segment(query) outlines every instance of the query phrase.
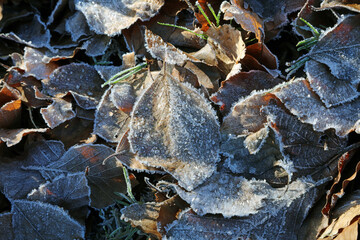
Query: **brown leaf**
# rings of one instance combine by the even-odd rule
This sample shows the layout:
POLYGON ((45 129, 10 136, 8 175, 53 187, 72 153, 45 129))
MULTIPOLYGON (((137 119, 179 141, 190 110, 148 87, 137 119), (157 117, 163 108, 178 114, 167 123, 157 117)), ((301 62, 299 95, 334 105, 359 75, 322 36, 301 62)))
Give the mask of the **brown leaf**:
POLYGON ((160 167, 171 174, 178 180, 180 185, 187 189, 192 189, 201 183, 212 174, 216 167, 216 163, 220 160, 218 155, 219 147, 219 139, 218 124, 216 116, 208 101, 188 84, 181 83, 169 74, 163 72, 143 94, 136 103, 131 118, 129 140, 133 152, 135 153, 138 160, 146 165, 156 167, 160 167))
POLYGON ((360 81, 360 69, 357 67, 360 65, 360 61, 358 57, 360 54, 360 16, 356 15, 345 18, 336 26, 328 31, 326 33, 311 50, 308 55, 313 61, 308 61, 305 68, 311 86, 324 102, 327 107, 334 106, 350 101, 358 97, 357 86, 360 81), (318 64, 314 63, 315 60, 318 64))
POLYGON ((19 127, 20 122, 21 118, 21 106, 20 93, 15 89, 5 84, 1 90, 0 91, 0 128, 10 128, 19 127))
POLYGON ((235 102, 239 101, 238 100, 247 96, 254 90, 258 90, 269 89, 282 82, 282 79, 272 77, 271 75, 262 71, 255 70, 248 72, 240 72, 236 74, 231 76, 221 83, 221 87, 216 93, 211 96, 211 100, 219 105, 220 105, 220 110, 224 115, 228 113, 235 102))
POLYGON ((49 127, 52 129, 69 120, 75 117, 76 113, 72 110, 72 103, 60 98, 53 98, 53 103, 46 108, 42 108, 40 111, 42 116, 49 127))
POLYGON ((43 92, 55 97, 64 97, 67 93, 71 93, 79 106, 85 109, 95 109, 101 98, 102 94, 104 90, 100 88, 103 81, 95 69, 91 66, 87 64, 79 63, 70 63, 72 64, 65 65, 58 68, 51 74, 49 79, 43 79, 43 92))
POLYGON ((9 147, 10 147, 17 144, 22 140, 23 136, 25 136, 32 133, 43 133, 47 131, 49 129, 45 128, 41 128, 37 129, 0 129, 0 142, 5 142, 8 148, 9 147))
POLYGON ((321 4, 321 9, 341 8, 345 8, 355 12, 360 13, 360 4, 356 1, 338 0, 324 0, 321 4))
POLYGON ((303 122, 313 125, 314 130, 320 132, 334 127, 337 136, 344 136, 355 129, 355 124, 359 119, 358 112, 360 112, 360 98, 357 98, 351 102, 333 107, 329 108, 324 107, 322 102, 310 89, 308 82, 302 79, 297 79, 279 88, 279 90, 274 92, 274 93, 284 104, 286 108, 303 122))
POLYGON ((75 12, 75 13, 66 20, 66 24, 65 27, 66 31, 70 33, 71 34, 71 38, 74 42, 79 40, 82 37, 90 35, 90 31, 85 17, 82 12, 78 11, 75 12))
POLYGON ((164 4, 165 1, 161 0, 144 1, 144 0, 134 2, 130 2, 121 0, 111 1, 104 1, 96 0, 98 1, 89 2, 85 0, 76 0, 75 5, 76 9, 80 11, 84 14, 89 25, 91 30, 92 30, 99 34, 105 34, 109 36, 113 36, 119 34, 124 29, 128 28, 139 19, 145 21, 156 15, 159 10, 164 4))
POLYGON ((241 26, 246 31, 255 33, 256 38, 259 42, 263 42, 264 36, 264 27, 263 22, 256 13, 255 13, 249 9, 245 9, 244 6, 243 1, 233 0, 231 0, 230 3, 224 1, 221 5, 221 10, 224 14, 224 20, 228 20, 235 19, 235 22, 241 26))

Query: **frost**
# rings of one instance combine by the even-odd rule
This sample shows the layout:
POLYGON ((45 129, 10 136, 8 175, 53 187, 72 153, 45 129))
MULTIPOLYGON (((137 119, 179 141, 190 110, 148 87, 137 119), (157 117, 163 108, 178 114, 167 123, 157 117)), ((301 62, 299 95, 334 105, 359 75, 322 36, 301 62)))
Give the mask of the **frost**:
POLYGON ((71 103, 59 98, 53 98, 53 103, 46 108, 42 108, 40 111, 42 116, 47 124, 50 128, 54 128, 67 121, 75 117, 76 113, 72 110, 72 105, 71 103))
POLYGON ((130 125, 129 141, 131 145, 131 150, 135 153, 138 160, 146 165, 156 167, 160 167, 171 174, 178 180, 180 185, 190 190, 197 186, 212 174, 216 167, 216 163, 220 160, 218 155, 219 147, 219 127, 215 113, 207 100, 188 84, 181 83, 167 73, 157 77, 154 82, 144 93, 135 104, 130 125))

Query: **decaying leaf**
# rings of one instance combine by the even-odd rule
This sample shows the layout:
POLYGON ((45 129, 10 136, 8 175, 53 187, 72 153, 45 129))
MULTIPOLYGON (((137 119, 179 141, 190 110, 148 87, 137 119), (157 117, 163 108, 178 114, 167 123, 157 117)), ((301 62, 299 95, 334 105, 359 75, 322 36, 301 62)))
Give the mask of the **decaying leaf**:
POLYGON ((40 201, 45 203, 49 203, 63 208, 69 211, 69 214, 76 219, 79 220, 85 221, 88 213, 88 207, 90 204, 90 190, 84 171, 79 173, 70 174, 66 175, 61 175, 57 177, 50 182, 46 182, 45 184, 41 184, 37 189, 35 189, 28 194, 27 199, 33 201, 40 201))
POLYGON ((306 70, 309 80, 311 86, 324 102, 327 107, 343 103, 348 102, 358 97, 357 86, 360 81, 360 68, 359 70, 360 61, 358 57, 360 54, 360 15, 350 16, 344 19, 332 29, 326 32, 326 33, 312 49, 309 53, 309 57, 314 60, 306 63, 306 70))
POLYGON ((75 118, 76 114, 72 109, 72 103, 62 99, 58 98, 53 98, 53 103, 46 108, 42 108, 40 111, 45 121, 50 128, 54 128, 70 119, 75 118))
POLYGON ((164 42, 164 40, 159 36, 153 33, 149 30, 145 28, 145 45, 147 49, 148 52, 155 58, 163 61, 169 64, 173 64, 174 65, 176 64, 181 66, 185 63, 184 62, 188 60, 197 62, 198 60, 190 55, 176 48, 176 47, 169 43, 164 42))
POLYGON ((131 145, 131 150, 135 153, 138 160, 146 165, 156 167, 160 167, 171 174, 178 180, 180 185, 188 190, 192 189, 201 183, 213 173, 216 168, 216 163, 220 160, 218 155, 219 147, 219 127, 215 113, 208 102, 194 89, 190 85, 180 82, 166 72, 156 78, 154 82, 144 93, 139 99, 135 105, 132 113, 130 126, 129 141, 131 145))
MULTIPOLYGON (((61 174, 65 174, 83 172, 88 168, 88 173, 87 178, 89 186, 91 190, 91 206, 98 208, 102 208, 110 205, 114 203, 114 200, 120 198, 113 192, 126 192, 126 186, 121 163, 114 157, 108 159, 103 164, 103 160, 110 155, 114 153, 112 149, 103 145, 89 144, 85 144, 83 145, 73 146, 59 159, 49 164, 41 169, 42 174, 46 177, 50 176, 53 179, 61 174)), ((134 182, 134 178, 131 174, 133 184, 134 182)))
POLYGON ((32 133, 43 133, 47 131, 49 129, 45 128, 39 128, 35 129, 0 129, 0 142, 5 142, 8 148, 17 144, 22 140, 23 136, 25 136, 32 133))
POLYGON ((20 92, 6 84, 5 83, 0 92, 0 128, 11 128, 18 127, 21 119, 21 107, 20 92))
MULTIPOLYGON (((253 189, 257 197, 263 196, 263 200, 259 203, 264 206, 254 213, 240 218, 222 218, 212 215, 206 215, 202 216, 196 215, 190 211, 185 211, 180 214, 179 219, 171 224, 166 228, 167 232, 165 239, 220 239, 260 239, 264 238, 269 239, 296 239, 296 234, 300 226, 316 197, 317 191, 312 182, 305 179, 298 179, 284 188, 272 188, 266 182, 258 180, 245 180, 253 189)), ((235 209, 230 205, 226 207, 235 211, 242 211, 239 209, 235 209)), ((196 202, 201 198, 194 198, 188 200, 196 202)), ((252 199, 243 204, 246 206, 251 204, 252 199)), ((213 189, 216 194, 216 183, 215 186, 207 186, 213 189)), ((184 195, 191 196, 190 192, 184 195)), ((226 186, 224 181, 224 191, 226 186)), ((225 206, 226 202, 221 203, 225 206)))
POLYGON ((227 20, 235 19, 236 23, 237 23, 242 26, 243 29, 247 31, 255 33, 255 35, 259 42, 262 42, 264 37, 264 29, 263 22, 259 17, 259 16, 250 10, 249 9, 245 9, 242 1, 231 0, 230 3, 225 1, 221 4, 221 11, 224 12, 224 19, 227 20))
POLYGON ((72 63, 67 65, 59 67, 51 74, 49 79, 43 79, 43 92, 55 97, 59 97, 60 98, 64 96, 68 93, 71 93, 79 106, 85 109, 95 109, 104 91, 101 87, 103 81, 96 71, 94 67, 87 64, 79 63, 72 63))
MULTIPOLYGON (((128 113, 126 113, 117 107, 114 103, 115 101, 119 100, 115 95, 119 87, 114 87, 108 89, 104 94, 98 106, 95 114, 94 127, 94 133, 101 137, 110 142, 118 142, 127 130, 130 122, 130 117, 128 113), (114 101, 111 101, 111 95, 113 95, 114 101)), ((126 98, 126 96, 120 96, 118 96, 122 98, 126 98)))
POLYGON ((360 13, 360 5, 357 1, 341 0, 324 0, 321 4, 321 9, 336 8, 344 8, 360 13))
POLYGON ((72 40, 75 41, 79 40, 79 38, 89 35, 90 35, 90 33, 86 20, 85 16, 79 11, 80 12, 76 12, 70 17, 66 20, 66 24, 65 27, 66 31, 70 33, 71 35, 72 40))
POLYGON ((317 96, 309 89, 309 85, 307 81, 302 79, 296 79, 283 86, 279 91, 275 91, 274 94, 283 102, 287 109, 289 109, 291 113, 298 117, 302 122, 313 125, 314 130, 319 132, 334 128, 337 135, 340 136, 344 136, 355 129, 355 124, 359 119, 358 112, 360 112, 360 98, 357 98, 351 102, 333 107, 329 108, 326 108, 317 96))
POLYGON ((128 28, 139 19, 145 21, 156 15, 160 8, 164 5, 165 1, 161 0, 143 1, 145 0, 135 1, 123 1, 125 0, 108 1, 98 0, 90 2, 85 0, 76 0, 75 3, 76 8, 84 14, 91 30, 92 30, 99 34, 105 34, 111 36, 117 35, 124 29, 128 28))
POLYGON ((238 101, 238 100, 247 96, 254 90, 258 90, 269 89, 282 82, 281 79, 272 77, 271 75, 262 71, 255 70, 248 72, 240 72, 232 76, 221 83, 221 87, 216 93, 211 96, 211 100, 219 105, 220 105, 220 110, 223 114, 227 114, 230 110, 234 103, 238 101))
POLYGON ((73 219, 61 208, 50 204, 23 200, 16 200, 12 202, 12 211, 13 215, 12 220, 15 238, 16 239, 29 239, 27 238, 36 239, 85 239, 85 227, 80 225, 78 222, 73 219))
POLYGON ((2 236, 2 240, 13 240, 14 238, 14 234, 12 226, 12 218, 13 214, 9 212, 10 213, 1 213, 0 216, 0 235, 2 236))

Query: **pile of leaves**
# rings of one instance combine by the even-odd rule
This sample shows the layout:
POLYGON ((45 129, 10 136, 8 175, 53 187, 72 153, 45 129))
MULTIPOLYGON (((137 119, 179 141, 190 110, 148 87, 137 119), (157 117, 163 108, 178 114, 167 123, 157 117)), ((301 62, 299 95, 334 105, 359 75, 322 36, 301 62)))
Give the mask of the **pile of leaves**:
POLYGON ((115 0, 34 1, 9 0, 0 2, 0 89, 0 239, 268 239, 357 239, 360 217, 359 161, 360 107, 360 5, 358 1, 338 0, 246 0, 215 1, 115 0))

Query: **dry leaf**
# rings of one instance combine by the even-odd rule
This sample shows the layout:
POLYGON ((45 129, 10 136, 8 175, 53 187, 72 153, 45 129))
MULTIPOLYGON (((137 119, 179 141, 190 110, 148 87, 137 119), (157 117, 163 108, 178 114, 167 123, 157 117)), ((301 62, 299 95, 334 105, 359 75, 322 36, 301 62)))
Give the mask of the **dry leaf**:
POLYGON ((11 128, 18 127, 20 123, 21 117, 21 106, 20 93, 15 89, 6 84, 5 83, 0 92, 0 128, 11 128))
POLYGON ((52 129, 69 120, 75 117, 76 113, 72 110, 72 103, 60 98, 53 98, 53 103, 46 108, 43 108, 40 110, 41 114, 45 121, 48 126, 52 129))
POLYGON ((163 73, 162 75, 158 76, 154 82, 144 93, 139 99, 135 105, 132 113, 130 126, 129 141, 131 145, 131 150, 135 153, 138 160, 146 165, 154 167, 160 167, 171 174, 178 180, 180 185, 187 189, 192 189, 209 177, 216 168, 216 163, 220 160, 218 155, 219 147, 219 135, 217 118, 208 101, 189 85, 180 82, 167 73, 163 73))
POLYGON ((105 34, 110 36, 114 36, 121 33, 122 30, 128 28, 139 19, 145 21, 156 15, 160 8, 164 5, 165 1, 161 0, 143 1, 145 0, 135 1, 130 1, 132 2, 122 0, 110 1, 98 0, 90 2, 86 0, 75 0, 75 7, 84 14, 91 30, 92 30, 99 34, 105 34))
POLYGON ((341 8, 345 8, 355 12, 360 13, 360 3, 356 2, 358 1, 340 0, 324 0, 321 4, 321 9, 341 8))
POLYGON ((80 12, 76 12, 66 20, 66 24, 65 27, 66 31, 70 33, 71 34, 71 38, 74 42, 79 40, 82 37, 90 35, 90 31, 87 24, 85 16, 80 12))
POLYGON ((17 144, 22 140, 23 136, 25 136, 32 133, 43 133, 47 131, 49 129, 45 128, 40 128, 36 129, 0 129, 0 142, 5 142, 8 148, 17 144))
POLYGON ((0 235, 2 236, 2 240, 13 240, 14 238, 14 234, 12 226, 12 218, 13 214, 11 213, 1 213, 0 216, 0 235))

